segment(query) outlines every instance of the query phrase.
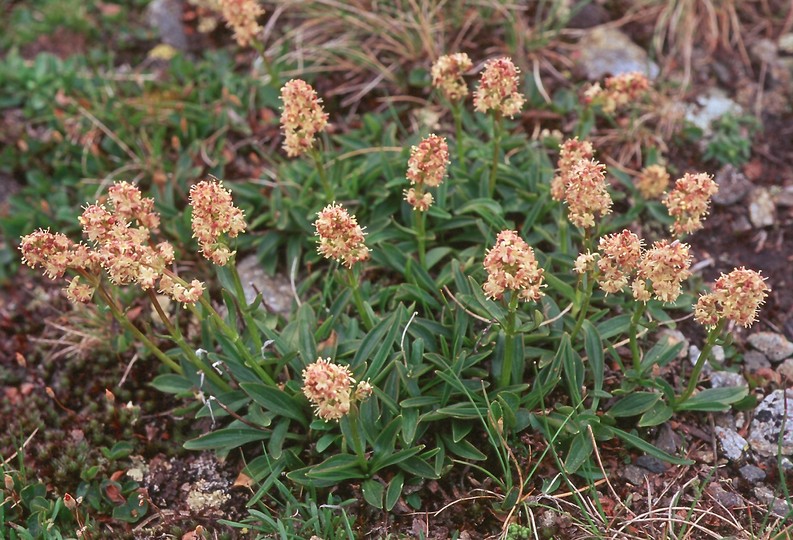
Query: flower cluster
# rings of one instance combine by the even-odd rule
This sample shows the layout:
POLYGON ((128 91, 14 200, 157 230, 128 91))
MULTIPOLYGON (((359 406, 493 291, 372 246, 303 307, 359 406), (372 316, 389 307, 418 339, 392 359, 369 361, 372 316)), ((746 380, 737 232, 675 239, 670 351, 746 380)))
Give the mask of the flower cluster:
POLYGON ((410 188, 405 194, 405 200, 418 211, 426 211, 433 202, 432 194, 425 192, 425 187, 438 187, 446 176, 449 163, 449 156, 448 147, 445 138, 431 134, 420 142, 417 146, 412 146, 406 177, 415 188, 410 188))
POLYGON ((605 113, 611 114, 618 110, 635 101, 649 90, 649 81, 644 74, 637 72, 630 72, 607 78, 605 82, 605 90, 597 83, 585 91, 584 98, 587 103, 599 104, 605 113))
POLYGON ((577 137, 564 141, 560 146, 560 155, 557 163, 558 173, 552 180, 550 192, 553 199, 557 201, 564 201, 566 186, 570 180, 570 176, 573 166, 583 160, 588 160, 594 158, 594 150, 590 141, 579 141, 577 137))
POLYGON ((526 99, 518 90, 519 86, 518 69, 508 57, 488 60, 485 64, 484 71, 480 79, 479 85, 474 94, 474 106, 476 111, 484 113, 493 110, 505 116, 512 117, 520 112, 526 99))
POLYGON ((315 362, 307 366, 302 373, 303 381, 303 393, 312 403, 315 407, 316 415, 324 420, 338 420, 349 413, 353 403, 368 398, 372 392, 372 386, 366 381, 360 383, 355 387, 355 380, 347 367, 332 363, 330 359, 318 358, 315 362))
POLYGON ((648 200, 659 198, 666 190, 670 181, 670 176, 665 167, 661 165, 656 164, 645 167, 641 172, 634 182, 636 187, 644 199, 648 200))
POLYGON ((364 243, 365 234, 354 216, 352 216, 340 205, 334 203, 327 206, 317 214, 317 218, 314 224, 315 234, 319 239, 318 252, 326 258, 337 260, 350 269, 356 262, 368 260, 369 256, 369 250, 364 243))
POLYGON ((283 108, 280 120, 285 139, 283 147, 289 157, 297 157, 313 147, 316 134, 324 131, 327 124, 328 116, 324 111, 316 92, 308 83, 299 79, 294 79, 289 81, 282 87, 280 97, 283 103, 283 108))
POLYGON ((250 44, 262 30, 256 19, 264 14, 264 10, 259 4, 257 0, 219 0, 222 15, 226 21, 229 28, 233 29, 235 39, 240 46, 244 47, 250 44))
POLYGON ((472 62, 466 53, 457 53, 449 55, 444 55, 437 59, 431 68, 432 84, 435 88, 439 89, 448 100, 453 102, 464 99, 468 93, 468 89, 463 78, 464 73, 472 68, 472 62))
POLYGON ((599 257, 597 261, 597 267, 599 271, 598 283, 604 292, 614 294, 620 292, 627 284, 631 274, 641 259, 642 253, 642 241, 638 236, 626 229, 618 233, 610 234, 599 239, 599 257))
POLYGON ((652 247, 644 253, 638 265, 637 278, 632 285, 634 298, 639 301, 646 302, 651 298, 651 293, 659 300, 663 302, 674 302, 680 294, 682 282, 691 275, 689 268, 691 263, 690 248, 687 244, 676 241, 663 240, 654 243, 652 247))
POLYGON ((495 246, 486 253, 484 261, 484 267, 488 274, 487 280, 483 286, 483 290, 488 297, 500 300, 507 289, 517 292, 519 298, 525 301, 538 301, 542 295, 543 278, 544 270, 539 267, 533 249, 513 230, 504 230, 499 233, 495 246))
POLYGON ((691 174, 687 173, 681 178, 676 181, 673 190, 667 194, 663 201, 669 213, 675 220, 671 228, 672 232, 679 236, 685 233, 691 233, 702 228, 701 220, 708 212, 711 197, 718 191, 718 186, 710 176, 704 173, 691 174))
POLYGON ((234 254, 222 240, 221 235, 225 234, 232 239, 245 230, 246 225, 242 211, 234 206, 230 192, 223 187, 222 182, 208 181, 201 181, 190 188, 190 204, 192 208, 192 225, 193 235, 198 241, 204 256, 215 264, 224 266, 234 254))
POLYGON ((612 199, 608 192, 605 176, 605 166, 594 159, 582 159, 572 166, 564 190, 564 200, 568 206, 568 218, 574 225, 583 228, 593 227, 596 212, 601 217, 611 212, 612 199))
POLYGON ((715 327, 721 319, 727 319, 746 327, 751 326, 756 319, 759 306, 762 305, 770 289, 766 284, 765 280, 759 272, 741 267, 734 270, 728 274, 723 274, 716 280, 712 292, 701 296, 695 307, 695 318, 699 323, 709 327, 715 327))

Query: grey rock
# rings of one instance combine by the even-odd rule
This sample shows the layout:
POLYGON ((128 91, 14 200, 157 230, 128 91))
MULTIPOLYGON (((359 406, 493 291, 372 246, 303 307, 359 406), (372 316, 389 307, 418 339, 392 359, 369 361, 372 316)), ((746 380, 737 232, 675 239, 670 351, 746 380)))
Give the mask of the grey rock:
POLYGON ((790 54, 793 54, 793 32, 781 35, 778 40, 778 47, 780 51, 790 54))
POLYGON ((772 196, 768 190, 764 188, 756 188, 751 194, 749 204, 749 220, 755 228, 761 228, 774 225, 776 219, 776 206, 772 196))
POLYGON ((754 373, 762 369, 766 369, 771 367, 771 364, 767 357, 761 352, 750 350, 745 353, 743 357, 744 370, 749 373, 754 373))
POLYGON ((658 332, 658 343, 665 339, 669 345, 675 345, 678 343, 683 343, 683 346, 677 356, 677 358, 683 359, 688 355, 689 341, 681 331, 665 328, 658 332))
POLYGON ((761 352, 772 362, 778 362, 792 355, 793 355, 793 344, 780 334, 772 332, 758 332, 748 336, 748 341, 752 347, 761 352))
POLYGON ((711 356, 714 361, 720 364, 723 364, 726 358, 726 355, 724 349, 721 345, 715 345, 711 351, 711 356))
POLYGON ((188 43, 184 28, 182 17, 183 13, 183 5, 181 0, 153 0, 148 6, 146 10, 146 18, 149 25, 157 30, 161 41, 166 44, 183 51, 188 49, 188 43))
POLYGON ((736 431, 718 426, 715 426, 715 432, 725 457, 731 461, 740 461, 744 456, 745 451, 749 448, 747 441, 740 435, 736 431))
MULTIPOLYGON (((779 365, 776 369, 777 372, 781 377, 783 381, 787 379, 788 383, 793 382, 793 358, 788 358, 779 365)), ((793 412, 791 412, 791 416, 793 416, 793 412)))
POLYGON ((603 7, 596 3, 587 3, 580 7, 580 9, 577 8, 568 21, 567 28, 586 29, 601 25, 610 21, 610 13, 603 7))
POLYGON ((751 183, 743 173, 732 165, 728 164, 721 168, 715 176, 714 180, 718 185, 718 191, 712 198, 714 204, 722 206, 730 206, 742 200, 752 187, 751 183))
POLYGON ((793 455, 793 390, 784 391, 780 389, 769 394, 758 406, 754 412, 754 416, 750 425, 750 430, 748 441, 754 451, 764 457, 777 456, 780 449, 779 442, 781 435, 781 454, 787 456, 793 455), (784 432, 781 431, 784 423, 784 432))
POLYGON ((786 186, 780 190, 776 197, 776 201, 777 205, 784 207, 793 207, 793 186, 786 186))
POLYGON ((732 232, 737 235, 749 232, 753 229, 752 225, 748 218, 742 215, 738 215, 732 223, 732 232))
POLYGON ((772 490, 768 486, 763 485, 759 486, 756 486, 753 491, 756 498, 768 506, 769 510, 781 517, 784 517, 788 512, 788 506, 785 501, 775 496, 772 490))
POLYGON ((667 464, 663 461, 653 456, 647 455, 643 455, 638 457, 636 461, 636 465, 653 473, 659 474, 665 472, 667 468, 667 464))
POLYGON ((713 371, 710 376, 710 380, 712 388, 737 387, 748 387, 748 383, 742 374, 726 371, 713 371))
POLYGON ((753 57, 757 60, 769 64, 773 64, 777 61, 778 55, 778 45, 771 40, 763 38, 754 42, 750 48, 750 51, 753 57))
POLYGON ((682 438, 667 424, 663 424, 659 429, 658 435, 655 441, 655 446, 660 449, 670 454, 675 454, 682 443, 682 438))
POLYGON ((784 457, 780 460, 780 464, 781 468, 787 471, 793 470, 793 461, 786 457, 784 457))
POLYGON ((766 477, 766 472, 754 465, 748 464, 740 468, 739 472, 744 479, 748 482, 754 484, 763 481, 766 477))
POLYGON ((657 64, 649 59, 645 50, 630 40, 627 35, 615 28, 599 26, 584 34, 579 43, 580 49, 580 61, 589 80, 599 80, 608 75, 615 75, 632 72, 642 72, 652 80, 659 74, 660 70, 657 64))
POLYGON ((636 486, 642 486, 645 482, 645 478, 649 473, 646 469, 639 467, 635 465, 626 465, 622 471, 622 475, 625 480, 630 483, 636 486))
POLYGON ((713 497, 723 506, 727 508, 732 508, 745 505, 745 503, 742 497, 738 494, 724 489, 721 485, 713 483, 708 486, 707 491, 713 497))
POLYGON ((687 106, 685 119, 696 126, 701 129, 706 137, 712 135, 711 123, 715 120, 720 118, 726 114, 741 114, 743 111, 742 107, 733 100, 729 98, 723 90, 713 87, 697 98, 696 103, 687 106))
POLYGON ((287 316, 290 312, 294 298, 289 280, 283 276, 269 276, 263 269, 257 257, 252 255, 238 262, 237 267, 247 303, 253 302, 258 293, 262 293, 262 304, 268 311, 287 316))

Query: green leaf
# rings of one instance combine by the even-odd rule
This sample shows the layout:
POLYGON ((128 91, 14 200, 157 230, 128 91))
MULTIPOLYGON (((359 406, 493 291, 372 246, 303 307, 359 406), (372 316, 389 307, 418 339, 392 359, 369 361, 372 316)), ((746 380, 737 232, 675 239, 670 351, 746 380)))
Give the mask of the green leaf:
POLYGON ((582 328, 585 344, 585 349, 591 369, 593 380, 593 392, 592 411, 597 410, 600 394, 603 388, 605 369, 602 341, 598 332, 594 325, 590 321, 584 320, 582 328))
POLYGON ((392 510, 398 501, 404 485, 404 473, 398 472, 389 483, 385 496, 385 509, 388 513, 392 510))
POLYGON ((685 410, 711 412, 728 410, 731 404, 738 402, 743 399, 748 395, 748 387, 725 387, 723 388, 713 388, 704 390, 682 403, 676 404, 675 409, 679 411, 685 410))
POLYGON ((315 465, 297 469, 287 474, 288 478, 302 485, 307 485, 319 488, 330 487, 342 482, 352 480, 357 480, 365 478, 366 474, 360 469, 357 456, 349 454, 337 454, 329 458, 323 462, 315 465))
POLYGON ((314 333, 317 325, 314 312, 309 303, 304 303, 298 310, 295 320, 298 322, 298 335, 300 352, 305 364, 313 363, 317 358, 317 351, 314 333))
POLYGON ((624 417, 636 416, 645 412, 652 408, 661 398, 661 394, 652 392, 633 392, 622 399, 609 409, 608 414, 613 417, 617 418, 624 417))
POLYGON ((427 461, 419 457, 415 456, 399 462, 399 467, 405 471, 415 476, 431 479, 435 479, 439 478, 434 469, 427 461))
POLYGON ((251 428, 224 428, 185 442, 184 447, 189 450, 232 449, 248 443, 266 439, 270 435, 267 432, 251 428))
POLYGON ((194 386, 190 381, 181 375, 171 374, 163 374, 154 378, 150 384, 156 389, 161 392, 171 394, 192 393, 194 386))
POLYGON ((641 438, 633 434, 611 426, 606 426, 601 424, 604 432, 613 434, 632 446, 652 456, 672 464, 681 465, 693 465, 693 461, 676 457, 663 451, 641 438))
POLYGON ((666 337, 659 340, 644 356, 641 363, 641 370, 643 373, 654 365, 658 365, 659 367, 663 367, 676 357, 684 346, 684 342, 673 343, 671 338, 667 335, 666 337))
POLYGON ((623 314, 608 319, 597 325, 597 329, 600 334, 602 340, 607 340, 618 335, 624 334, 629 330, 631 315, 627 314, 623 314))
POLYGON ((568 450, 567 456, 564 463, 567 474, 574 474, 583 464, 587 462, 593 451, 593 446, 588 431, 580 431, 573 439, 568 450))
POLYGON ((638 423, 638 427, 650 427, 662 424, 669 420, 672 416, 674 412, 673 408, 668 405, 663 401, 659 401, 650 409, 643 414, 638 423))
POLYGON ((382 483, 374 479, 370 479, 363 482, 362 487, 363 496, 367 503, 376 508, 381 509, 383 508, 383 501, 384 487, 382 483))
POLYGON ((574 288, 561 280, 549 272, 544 273, 545 280, 551 288, 563 296, 567 300, 574 303, 576 294, 574 288))
POLYGON ((304 410, 302 402, 291 396, 282 390, 260 383, 249 383, 240 383, 241 388, 257 403, 267 410, 288 418, 298 421, 304 426, 308 426, 308 422, 304 414, 304 410))

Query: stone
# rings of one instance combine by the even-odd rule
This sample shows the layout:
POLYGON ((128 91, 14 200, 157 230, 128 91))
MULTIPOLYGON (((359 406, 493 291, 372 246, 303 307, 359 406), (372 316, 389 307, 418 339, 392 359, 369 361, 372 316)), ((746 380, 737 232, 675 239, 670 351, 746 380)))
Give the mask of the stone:
POLYGON ((734 220, 731 225, 732 232, 737 235, 743 234, 750 231, 754 228, 748 218, 742 215, 738 215, 734 220))
POLYGON ((181 0, 154 0, 146 7, 146 16, 149 26, 157 30, 160 40, 165 44, 182 51, 187 50, 188 46, 188 42, 183 23, 183 5, 181 0))
POLYGON ((713 371, 710 376, 710 380, 712 388, 737 387, 748 387, 748 383, 745 378, 741 374, 728 371, 713 371))
POLYGON ((660 426, 657 437, 654 444, 658 448, 670 454, 675 454, 680 447, 683 439, 667 423, 660 426))
POLYGON ((771 367, 771 364, 767 357, 761 352, 750 350, 745 353, 743 357, 744 370, 749 373, 754 373, 762 369, 766 369, 771 367))
MULTIPOLYGON (((787 379, 788 383, 793 383, 793 358, 788 358, 779 365, 776 369, 777 372, 780 376, 783 381, 787 379)), ((793 417, 793 413, 791 413, 792 418, 793 417)))
POLYGON ((743 459, 745 452, 749 447, 747 441, 739 434, 736 431, 718 426, 715 426, 715 432, 725 457, 731 461, 739 461, 743 459))
POLYGON ((632 72, 642 72, 651 79, 655 79, 661 71, 656 63, 649 59, 645 50, 633 42, 626 34, 615 28, 598 26, 586 33, 579 42, 580 52, 579 61, 586 73, 588 80, 600 80, 609 75, 617 75, 632 72))
POLYGON ((780 51, 789 54, 793 54, 793 32, 784 34, 779 37, 777 46, 780 51))
POLYGON ((776 497, 771 489, 765 485, 755 486, 753 492, 756 498, 768 506, 769 510, 781 517, 787 516, 788 511, 788 506, 784 500, 776 497))
POLYGON ((754 465, 748 464, 740 468, 739 471, 742 477, 748 482, 754 484, 763 481, 766 477, 766 472, 754 465))
POLYGON ((780 334, 772 332, 757 332, 748 337, 749 344, 757 350, 761 352, 772 362, 779 362, 793 354, 793 344, 780 334))
POLYGON ((754 411, 754 416, 750 425, 750 430, 748 441, 754 451, 764 457, 777 456, 780 449, 779 441, 781 435, 781 454, 785 456, 793 455, 793 390, 784 391, 779 389, 766 396, 754 411), (784 423, 784 433, 781 431, 784 423))
POLYGON ((670 345, 675 345, 678 343, 683 343, 683 346, 677 356, 677 358, 682 359, 686 357, 688 353, 689 341, 681 331, 672 329, 665 328, 658 332, 658 340, 660 343, 662 339, 666 339, 670 345))
POLYGON ((253 302, 258 293, 262 293, 262 304, 269 311, 285 316, 290 314, 294 296, 289 280, 285 277, 280 275, 270 276, 265 272, 256 256, 250 255, 239 261, 237 266, 246 300, 249 304, 253 302))
POLYGON ((647 455, 643 455, 638 457, 636 461, 636 465, 653 473, 659 474, 665 472, 667 468, 667 464, 660 459, 653 456, 647 455))
POLYGON ((774 225, 776 218, 776 206, 772 196, 768 190, 764 188, 756 188, 751 194, 749 204, 749 220, 755 228, 761 228, 774 225))
POLYGON ((752 184, 743 173, 732 165, 728 164, 721 168, 715 175, 714 180, 718 185, 718 192, 712 196, 712 200, 716 205, 723 206, 729 206, 737 203, 745 197, 751 188, 752 184))
POLYGON ((712 87, 696 99, 696 103, 687 106, 685 119, 703 131, 703 134, 707 137, 712 135, 711 124, 714 120, 718 119, 727 114, 732 114, 739 115, 743 113, 742 107, 728 96, 724 91, 716 87, 712 87))
POLYGON ((635 465, 628 465, 623 468, 622 473, 623 478, 628 482, 636 486, 640 486, 644 485, 645 481, 645 477, 649 474, 648 470, 642 468, 635 465))
POLYGON ((743 499, 739 494, 726 490, 719 484, 715 483, 711 483, 705 490, 723 506, 728 509, 746 505, 743 499))

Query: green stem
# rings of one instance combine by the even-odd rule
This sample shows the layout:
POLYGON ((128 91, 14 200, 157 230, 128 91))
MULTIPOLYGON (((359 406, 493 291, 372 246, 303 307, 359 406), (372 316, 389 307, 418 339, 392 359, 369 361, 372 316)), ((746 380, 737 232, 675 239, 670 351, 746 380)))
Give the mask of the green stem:
POLYGON ((368 472, 368 461, 365 454, 365 446, 360 437, 360 433, 358 426, 359 415, 357 405, 353 404, 346 418, 349 423, 351 437, 353 440, 349 442, 353 447, 356 454, 359 466, 362 472, 368 472))
POLYGON ((426 269, 425 253, 426 249, 426 242, 425 221, 426 219, 425 212, 418 210, 414 210, 413 212, 415 223, 418 254, 419 262, 422 268, 426 269))
POLYGON ((502 370, 500 375, 499 386, 503 388, 510 385, 512 381, 512 375, 514 359, 514 348, 513 343, 515 336, 515 323, 517 307, 519 298, 518 299, 517 291, 513 291, 508 306, 508 310, 506 322, 506 327, 504 328, 505 336, 505 344, 503 361, 502 366, 502 370))
POLYGON ((720 336, 726 325, 727 319, 724 318, 719 321, 717 325, 708 332, 706 342, 702 349, 693 369, 690 375, 690 379, 687 387, 684 393, 678 398, 675 401, 677 405, 681 404, 691 397, 696 388, 702 370, 715 344, 718 337, 720 336))
POLYGON ((183 374, 183 370, 181 366, 168 356, 132 323, 115 303, 102 284, 98 282, 96 290, 109 308, 115 319, 123 326, 135 335, 136 338, 152 351, 153 354, 173 371, 179 374, 183 374))
POLYGON ((584 298, 578 314, 575 326, 571 334, 571 342, 573 342, 577 336, 587 315, 590 304, 594 286, 595 280, 593 272, 588 272, 584 275, 586 280, 585 287, 584 298))
POLYGON ((496 110, 493 114, 493 152, 491 168, 489 180, 489 195, 492 199, 495 193, 497 172, 500 154, 502 114, 496 110))
POLYGON ((357 309, 359 312, 367 331, 372 329, 374 327, 374 323, 369 315, 368 311, 365 307, 361 293, 357 277, 352 269, 348 269, 348 275, 349 285, 353 294, 353 299, 357 309))
POLYGON ((455 139, 457 152, 458 156, 459 166, 463 168, 465 161, 465 151, 463 139, 462 118, 462 110, 459 101, 451 102, 451 107, 455 125, 455 139))
POLYGON ((228 267, 232 277, 238 301, 242 307, 242 314, 257 351, 261 351, 263 344, 258 329, 252 316, 247 302, 242 283, 233 258, 228 262, 228 267))
POLYGON ((639 348, 637 336, 638 332, 638 325, 646 308, 646 304, 643 302, 639 302, 638 305, 631 318, 629 329, 630 348, 633 361, 633 366, 637 376, 641 376, 641 352, 639 348))
POLYGON ((256 40, 251 41, 251 45, 257 52, 262 60, 264 67, 271 79, 271 83, 275 85, 279 85, 279 78, 272 64, 267 57, 265 51, 263 43, 256 40))
POLYGON ((173 342, 177 344, 192 365, 198 370, 204 373, 206 377, 220 389, 225 392, 230 391, 231 387, 213 368, 200 359, 194 350, 187 343, 178 327, 172 324, 167 315, 162 308, 153 290, 148 288, 147 293, 150 301, 166 327, 173 342))
POLYGON ((315 166, 324 189, 326 198, 329 203, 335 200, 334 193, 328 178, 326 174, 324 165, 322 161, 321 155, 318 149, 312 148, 310 152, 315 164, 315 166))

